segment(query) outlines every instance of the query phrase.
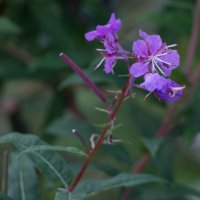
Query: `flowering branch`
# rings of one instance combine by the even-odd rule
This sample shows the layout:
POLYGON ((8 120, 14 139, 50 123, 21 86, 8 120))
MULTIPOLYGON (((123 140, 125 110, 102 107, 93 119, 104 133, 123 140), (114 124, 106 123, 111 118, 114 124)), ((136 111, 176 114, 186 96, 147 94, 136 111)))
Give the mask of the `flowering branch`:
MULTIPOLYGON (((164 78, 170 75, 173 70, 179 66, 179 55, 177 51, 169 48, 176 46, 177 45, 170 45, 168 46, 164 43, 159 35, 149 35, 141 30, 140 33, 141 39, 134 42, 132 47, 133 53, 124 50, 120 44, 118 38, 117 33, 120 29, 121 25, 121 20, 115 18, 115 14, 112 14, 109 22, 105 25, 98 25, 94 31, 91 31, 85 34, 85 38, 89 41, 96 39, 100 41, 104 46, 105 49, 96 49, 102 54, 103 58, 96 68, 98 68, 104 61, 104 69, 105 73, 114 73, 114 68, 117 60, 122 59, 127 64, 128 70, 128 78, 121 94, 115 105, 113 111, 99 89, 89 78, 68 56, 63 53, 60 54, 60 57, 76 72, 102 101, 109 112, 109 116, 107 124, 96 141, 92 145, 92 149, 89 153, 77 176, 71 184, 68 190, 70 192, 74 191, 81 178, 85 172, 91 160, 101 145, 104 141, 104 137, 108 132, 108 142, 112 143, 112 132, 114 121, 116 118, 117 113, 124 99, 127 98, 133 85, 139 88, 149 91, 149 94, 154 93, 158 98, 167 102, 173 102, 178 100, 182 94, 184 88, 169 78, 164 78), (144 81, 138 85, 134 84, 134 80, 139 77, 143 77, 144 81), (130 67, 129 59, 128 55, 136 61, 130 67)), ((145 155, 139 163, 135 167, 134 172, 140 172, 148 161, 149 159, 149 155, 145 155)), ((168 123, 169 119, 167 117, 162 127, 161 125, 161 133, 165 128, 165 123, 168 123)), ((156 136, 160 138, 160 133, 156 136)))

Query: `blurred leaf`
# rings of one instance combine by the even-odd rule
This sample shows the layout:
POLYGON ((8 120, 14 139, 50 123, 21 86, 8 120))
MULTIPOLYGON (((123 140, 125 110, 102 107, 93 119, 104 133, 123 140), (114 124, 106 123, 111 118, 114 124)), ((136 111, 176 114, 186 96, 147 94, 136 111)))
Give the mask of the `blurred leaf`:
POLYGON ((51 8, 52 4, 55 9, 57 5, 57 2, 50 1, 46 2, 47 1, 34 0, 30 0, 30 11, 33 16, 35 19, 41 30, 45 31, 51 38, 57 46, 58 47, 63 50, 64 49, 70 49, 71 52, 74 52, 75 50, 73 47, 72 41, 69 37, 68 30, 65 29, 59 14, 54 10, 51 8))
POLYGON ((193 139, 194 135, 196 135, 199 131, 200 133, 200 125, 199 120, 200 106, 199 101, 200 103, 200 80, 197 85, 194 89, 194 94, 193 92, 192 100, 190 105, 191 105, 187 113, 187 120, 185 120, 184 127, 183 129, 185 132, 190 141, 193 139))
MULTIPOLYGON (((65 192, 57 192, 56 195, 55 200, 71 200, 69 198, 69 194, 65 192)), ((72 199, 75 200, 80 200, 78 199, 72 199)))
POLYGON ((116 158, 117 161, 125 163, 129 165, 129 166, 133 164, 132 159, 131 161, 130 155, 126 148, 121 144, 116 144, 114 145, 102 145, 101 149, 103 152, 112 156, 115 158, 116 158))
POLYGON ((150 100, 147 99, 146 101, 142 100, 141 101, 141 97, 137 98, 137 96, 134 100, 134 103, 130 109, 130 116, 135 128, 138 129, 139 133, 137 133, 141 136, 146 137, 154 137, 156 131, 160 124, 162 117, 162 113, 163 115, 161 108, 158 106, 161 106, 156 99, 156 104, 155 104, 151 102, 146 102, 150 100), (133 114, 133 113, 138 113, 134 115, 133 114))
POLYGON ((34 71, 38 69, 42 69, 41 68, 48 70, 62 70, 66 68, 65 64, 64 66, 62 61, 59 57, 56 52, 51 52, 46 54, 41 56, 42 57, 37 57, 37 60, 34 62, 30 64, 30 68, 33 72, 34 71))
POLYGON ((11 155, 11 162, 9 166, 8 179, 8 194, 15 200, 39 200, 39 184, 37 176, 34 167, 33 163, 30 161, 28 157, 16 158, 17 153, 15 153, 11 155))
POLYGON ((3 34, 1 33, 6 34, 17 34, 21 32, 21 30, 12 20, 7 17, 0 17, 0 33, 3 34))
POLYGON ((159 149, 162 142, 162 140, 160 139, 152 138, 148 138, 142 137, 141 139, 142 143, 143 143, 150 153, 152 157, 155 157, 157 152, 158 152, 159 149))
POLYGON ((28 75, 27 65, 26 67, 23 63, 16 59, 12 59, 11 57, 5 54, 1 53, 0 56, 0 78, 7 79, 22 79, 26 78, 26 80, 29 76, 28 75))
POLYGON ((99 163, 101 162, 93 161, 91 165, 93 166, 97 169, 102 171, 110 176, 114 176, 120 173, 120 170, 117 169, 111 166, 109 166, 107 162, 99 163))
POLYGON ((19 157, 25 154, 29 153, 33 153, 35 151, 40 151, 44 150, 53 151, 66 151, 66 152, 74 154, 78 156, 86 156, 86 154, 82 151, 79 149, 75 147, 71 147, 59 146, 41 145, 39 146, 35 146, 28 148, 20 153, 18 156, 19 157))
POLYGON ((86 122, 82 121, 76 118, 69 114, 61 117, 52 122, 46 129, 46 130, 49 134, 58 135, 63 135, 74 136, 74 134, 72 134, 72 129, 76 129, 76 130, 81 132, 84 135, 82 136, 88 137, 93 133, 97 131, 90 125, 86 122))
MULTIPOLYGON (((109 76, 104 73, 99 72, 95 71, 96 72, 89 70, 83 70, 84 74, 85 72, 87 76, 91 78, 92 81, 98 84, 101 83, 115 83, 114 78, 109 76)), ((73 73, 74 74, 72 74, 65 78, 63 82, 59 85, 60 89, 74 85, 76 85, 83 84, 84 82, 79 76, 73 73)))
MULTIPOLYGON (((60 182, 58 183, 62 183, 66 188, 71 179, 72 179, 72 174, 69 168, 69 167, 65 161, 58 153, 50 151, 44 151, 42 150, 38 152, 31 152, 33 153, 28 155, 34 163, 40 170, 40 171, 55 183, 60 182)), ((45 145, 47 144, 35 135, 27 135, 29 134, 24 135, 19 133, 11 133, 0 137, 0 144, 3 143, 12 143, 16 146, 19 151, 23 151, 32 146, 45 145)))
MULTIPOLYGON (((71 199, 79 199, 81 200, 86 198, 87 197, 106 190, 121 187, 125 187, 136 186, 149 183, 162 182, 167 182, 163 179, 155 176, 143 174, 135 174, 121 173, 114 177, 106 180, 86 180, 81 182, 77 187, 73 193, 69 194, 71 199)), ((63 196, 58 194, 56 195, 60 196, 60 199, 55 199, 58 200, 62 200, 63 196)))
POLYGON ((10 197, 5 194, 1 193, 0 194, 0 200, 12 200, 10 197))

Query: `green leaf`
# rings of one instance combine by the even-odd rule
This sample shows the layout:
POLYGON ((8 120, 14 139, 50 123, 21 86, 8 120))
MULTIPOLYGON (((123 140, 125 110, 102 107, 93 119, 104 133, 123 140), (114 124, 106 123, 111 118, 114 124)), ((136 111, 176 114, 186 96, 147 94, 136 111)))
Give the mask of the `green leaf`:
POLYGON ((25 154, 30 153, 32 153, 36 151, 48 150, 49 151, 64 151, 80 156, 86 156, 86 154, 82 151, 79 149, 75 147, 71 147, 59 146, 41 145, 37 146, 35 146, 28 148, 20 153, 18 156, 19 157, 20 157, 25 154))
MULTIPOLYGON (((61 183, 66 187, 70 182, 72 178, 72 174, 70 169, 66 162, 58 153, 51 151, 46 151, 42 150, 37 152, 36 151, 29 154, 28 155, 40 171, 55 183, 61 183)), ((0 144, 3 143, 12 143, 16 146, 19 151, 23 151, 31 147, 41 145, 46 145, 46 143, 36 136, 34 135, 26 134, 26 135, 18 133, 12 133, 7 135, 0 137, 0 144)))
MULTIPOLYGON (((69 200, 69 193, 65 192, 57 192, 56 195, 55 200, 69 200)), ((75 200, 75 199, 74 198, 74 200, 75 200)))
POLYGON ((114 145, 102 145, 101 150, 106 154, 108 154, 114 157, 117 161, 125 163, 129 165, 129 166, 133 164, 133 162, 130 156, 130 154, 123 144, 116 144, 114 145))
POLYGON ((1 193, 0 194, 0 200, 12 200, 10 197, 5 194, 1 193))
MULTIPOLYGON (((91 80, 97 84, 102 83, 115 83, 114 78, 111 77, 107 75, 100 72, 89 70, 83 70, 86 75, 91 78, 91 80)), ((84 84, 84 81, 77 75, 73 73, 73 74, 70 75, 64 79, 62 83, 61 83, 59 87, 61 89, 65 89, 63 88, 67 87, 74 85, 77 85, 84 84)))
POLYGON ((9 166, 8 177, 8 195, 14 199, 17 200, 39 200, 39 184, 35 169, 33 164, 27 156, 22 157, 20 158, 16 158, 16 153, 15 153, 11 155, 11 162, 9 166))
POLYGON ((18 60, 13 58, 9 55, 7 55, 2 52, 1 51, 0 58, 1 63, 0 72, 0 78, 7 79, 20 79, 27 78, 29 77, 28 73, 27 66, 23 64, 23 63, 18 60))
MULTIPOLYGON (((71 199, 75 199, 79 200, 84 199, 87 197, 106 190, 115 188, 124 187, 138 186, 143 184, 159 182, 167 182, 163 179, 152 175, 140 174, 134 174, 122 173, 112 178, 105 180, 86 180, 81 182, 77 187, 73 193, 69 194, 71 199)), ((60 194, 57 194, 57 196, 60 196, 60 199, 55 199, 58 200, 62 200, 63 198, 64 197, 60 194)), ((60 193, 62 192, 57 192, 60 193)))
POLYGON ((161 139, 152 138, 148 138, 142 137, 141 140, 142 142, 150 153, 152 157, 155 157, 157 152, 158 152, 159 149, 161 145, 162 141, 161 139))
POLYGON ((13 21, 6 17, 0 17, 0 33, 9 34, 17 34, 21 32, 21 30, 13 21))
POLYGON ((62 23, 62 18, 56 12, 52 10, 52 6, 53 7, 55 8, 59 4, 54 2, 49 2, 47 5, 45 1, 36 0, 32 0, 29 4, 30 5, 29 10, 32 16, 37 23, 41 30, 47 33, 52 39, 60 49, 64 49, 68 48, 72 51, 76 51, 74 50, 72 41, 70 39, 68 31, 70 30, 64 28, 64 23, 62 23))
POLYGON ((69 114, 67 115, 65 115, 57 119, 49 125, 46 129, 46 130, 49 134, 58 135, 64 135, 73 136, 72 131, 72 129, 76 129, 77 131, 81 131, 81 133, 88 137, 93 133, 97 132, 96 131, 93 127, 85 122, 78 119, 69 114))

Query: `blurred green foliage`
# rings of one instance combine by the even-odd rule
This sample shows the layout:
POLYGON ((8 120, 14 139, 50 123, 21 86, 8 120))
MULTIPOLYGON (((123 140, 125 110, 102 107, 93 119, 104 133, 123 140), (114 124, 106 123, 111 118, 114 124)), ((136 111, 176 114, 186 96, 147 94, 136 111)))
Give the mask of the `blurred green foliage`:
MULTIPOLYGON (((166 114, 166 110, 170 105, 158 101, 153 95, 144 101, 145 92, 134 89, 134 98, 125 101, 119 112, 116 124, 123 124, 114 130, 114 138, 123 140, 121 144, 109 145, 103 144, 91 164, 84 178, 99 179, 108 179, 108 181, 102 180, 102 184, 99 188, 89 182, 89 188, 83 185, 79 187, 87 193, 95 193, 103 189, 107 183, 109 188, 127 186, 126 181, 127 176, 131 175, 133 166, 143 153, 149 153, 153 157, 143 171, 156 176, 143 183, 150 182, 144 185, 134 184, 141 179, 133 177, 129 199, 142 200, 185 200, 194 200, 200 196, 196 189, 200 191, 200 176, 199 172, 200 160, 198 153, 200 149, 200 143, 197 137, 200 130, 200 125, 198 116, 200 108, 199 99, 200 92, 199 84, 191 85, 183 73, 183 69, 187 53, 188 45, 191 33, 193 14, 195 10, 195 0, 154 0, 150 1, 146 0, 91 0, 0 0, 0 137, 0 171, 3 167, 3 151, 10 151, 8 186, 8 195, 15 200, 47 199, 52 200, 61 200, 65 198, 61 192, 57 192, 58 187, 62 185, 58 177, 69 183, 79 170, 83 159, 64 151, 60 154, 54 151, 40 150, 34 150, 34 146, 50 144, 56 146, 73 146, 79 149, 83 149, 81 142, 70 130, 75 129, 79 131, 90 149, 90 135, 99 133, 106 121, 106 114, 95 109, 95 107, 103 108, 102 104, 65 63, 58 56, 60 52, 64 52, 77 62, 81 67, 104 92, 111 104, 115 96, 105 90, 121 89, 126 78, 116 76, 126 73, 123 62, 116 66, 115 76, 110 75, 106 76, 101 70, 92 71, 101 58, 94 49, 99 47, 98 43, 87 43, 84 38, 84 33, 93 29, 98 24, 104 24, 113 11, 122 19, 123 25, 119 36, 124 47, 131 50, 133 40, 138 39, 138 30, 142 29, 149 33, 159 33, 166 42, 170 44, 177 43, 179 52, 181 56, 181 66, 173 72, 173 76, 176 81, 186 86, 185 94, 177 110, 173 110, 172 124, 169 125, 172 130, 167 138, 160 140, 154 139, 155 134, 166 114), (16 157, 18 152, 32 146, 32 151, 18 159, 16 157), (157 176, 161 177, 170 184, 161 183, 157 184, 153 183, 154 178, 161 180, 157 176), (125 171, 130 174, 125 176, 116 175, 125 171), (8 134, 11 132, 20 132, 21 134, 8 134), (14 143, 15 147, 7 143, 14 143), (31 132, 33 136, 26 134, 31 132), (117 179, 117 183, 111 181, 117 179)), ((119 199, 124 188, 110 190, 94 195, 88 199, 119 199)), ((194 72, 200 59, 200 46, 198 42, 192 69, 194 72)), ((0 193, 0 199, 5 200, 10 199, 7 195, 0 193)))

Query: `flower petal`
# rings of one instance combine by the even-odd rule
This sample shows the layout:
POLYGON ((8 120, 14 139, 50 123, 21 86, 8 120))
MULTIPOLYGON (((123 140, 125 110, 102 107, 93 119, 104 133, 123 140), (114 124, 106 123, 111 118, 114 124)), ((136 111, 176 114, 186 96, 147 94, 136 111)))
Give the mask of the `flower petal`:
POLYGON ((145 40, 147 36, 147 33, 141 30, 139 30, 139 33, 140 37, 141 37, 145 40))
POLYGON ((138 56, 147 57, 148 55, 148 49, 145 41, 143 40, 138 40, 134 42, 132 47, 133 51, 137 57, 138 56))
POLYGON ((148 71, 148 63, 145 63, 140 62, 133 64, 130 69, 130 73, 133 77, 137 77, 136 78, 141 76, 147 73, 148 71))
POLYGON ((162 40, 160 36, 158 35, 147 35, 145 40, 146 40, 148 46, 151 53, 151 54, 155 55, 157 51, 161 48, 162 44, 162 40))
POLYGON ((116 46, 115 39, 112 34, 108 34, 106 38, 103 43, 106 50, 108 54, 112 54, 116 53, 116 46))
POLYGON ((150 74, 146 74, 144 78, 145 80, 144 82, 140 84, 141 87, 149 91, 149 92, 153 92, 157 89, 162 89, 165 84, 166 86, 166 79, 158 74, 156 73, 148 73, 150 74))
POLYGON ((115 17, 115 13, 112 13, 112 14, 108 23, 108 25, 109 23, 112 29, 112 31, 114 31, 116 33, 120 30, 121 26, 121 20, 120 19, 116 19, 115 17))
POLYGON ((96 38, 98 35, 97 31, 92 31, 85 33, 85 36, 86 40, 91 41, 95 39, 96 39, 96 38))
POLYGON ((104 71, 107 73, 109 73, 113 72, 113 68, 115 63, 114 62, 116 61, 115 57, 110 57, 106 58, 104 67, 104 71))
POLYGON ((161 56, 160 59, 171 64, 169 67, 173 69, 174 69, 178 66, 180 61, 180 57, 177 51, 175 50, 169 50, 167 55, 161 56))
POLYGON ((166 79, 167 81, 163 88, 160 90, 155 90, 154 94, 155 93, 161 100, 168 102, 170 102, 170 103, 178 100, 181 96, 183 92, 183 88, 185 88, 180 86, 180 85, 173 81, 169 79, 166 79), (173 88, 180 88, 176 91, 173 91, 173 88))

